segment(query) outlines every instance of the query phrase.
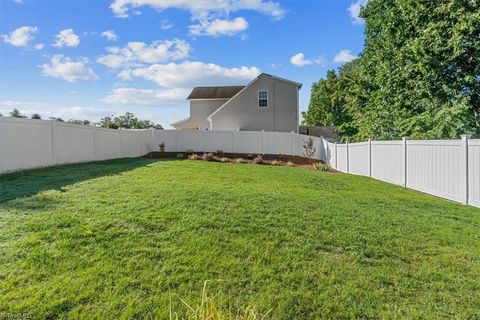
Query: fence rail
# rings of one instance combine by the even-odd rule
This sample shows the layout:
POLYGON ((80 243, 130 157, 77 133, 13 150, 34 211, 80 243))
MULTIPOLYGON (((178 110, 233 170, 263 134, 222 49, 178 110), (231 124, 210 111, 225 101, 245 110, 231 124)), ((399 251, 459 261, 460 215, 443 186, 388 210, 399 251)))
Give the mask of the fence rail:
MULTIPOLYGON (((129 130, 114 130, 88 126, 68 124, 45 120, 16 119, 0 117, 0 173, 67 163, 73 163, 141 156, 153 151, 157 151, 161 143, 165 143, 165 151, 174 152, 184 152, 190 149, 196 152, 215 152, 219 150, 234 153, 303 155, 303 145, 308 136, 292 133, 274 132, 222 131, 129 130)), ((480 141, 465 136, 460 140, 425 140, 419 141, 404 139, 400 141, 371 141, 356 143, 336 144, 313 136, 316 152, 315 157, 324 161, 337 170, 342 172, 366 176, 417 190, 462 203, 480 207, 480 141)))

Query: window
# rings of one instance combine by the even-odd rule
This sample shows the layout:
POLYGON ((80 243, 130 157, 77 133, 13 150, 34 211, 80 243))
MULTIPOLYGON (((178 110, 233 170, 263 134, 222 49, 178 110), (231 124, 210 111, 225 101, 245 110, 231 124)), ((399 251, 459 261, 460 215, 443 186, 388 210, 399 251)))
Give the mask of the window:
POLYGON ((268 106, 268 91, 266 90, 262 90, 258 91, 258 107, 261 108, 267 108, 268 106))

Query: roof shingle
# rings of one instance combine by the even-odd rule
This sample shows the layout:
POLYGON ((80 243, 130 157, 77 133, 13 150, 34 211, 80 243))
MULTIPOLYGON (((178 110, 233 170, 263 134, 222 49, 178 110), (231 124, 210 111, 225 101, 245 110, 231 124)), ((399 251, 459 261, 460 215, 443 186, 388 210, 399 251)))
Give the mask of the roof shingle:
POLYGON ((246 86, 218 86, 216 87, 195 87, 187 98, 187 100, 194 99, 230 99, 246 86))

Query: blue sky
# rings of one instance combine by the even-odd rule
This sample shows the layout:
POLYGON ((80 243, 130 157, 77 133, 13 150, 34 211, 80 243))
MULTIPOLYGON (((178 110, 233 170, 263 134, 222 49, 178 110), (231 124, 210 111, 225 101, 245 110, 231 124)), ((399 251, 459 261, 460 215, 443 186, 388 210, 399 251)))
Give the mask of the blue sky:
POLYGON ((300 110, 307 110, 311 84, 324 76, 328 69, 335 69, 362 51, 364 25, 357 15, 363 0, 108 0, 0 0, 0 113, 6 114, 16 107, 26 114, 39 113, 45 118, 53 116, 97 121, 104 116, 121 114, 128 111, 161 124, 168 128, 170 123, 188 116, 188 103, 185 99, 193 86, 246 84, 261 71, 303 83, 300 101, 300 110))

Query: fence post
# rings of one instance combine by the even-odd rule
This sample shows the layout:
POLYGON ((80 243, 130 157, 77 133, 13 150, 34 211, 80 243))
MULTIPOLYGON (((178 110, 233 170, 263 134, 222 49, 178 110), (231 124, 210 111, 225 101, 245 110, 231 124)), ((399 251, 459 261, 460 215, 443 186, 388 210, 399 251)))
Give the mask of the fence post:
POLYGON ((294 138, 294 131, 291 131, 291 155, 293 156, 295 155, 294 138))
POLYGON ((97 145, 97 141, 96 128, 95 126, 91 126, 92 132, 92 137, 93 141, 92 142, 93 150, 92 154, 93 154, 94 161, 98 161, 100 159, 97 159, 97 151, 96 153, 97 145))
POLYGON ((52 153, 52 164, 55 165, 56 163, 56 156, 55 143, 56 125, 56 121, 57 120, 53 119, 51 121, 51 135, 52 149, 51 147, 52 153))
POLYGON ((336 141, 335 144, 335 169, 338 170, 338 156, 337 147, 338 143, 336 141))
POLYGON ((408 169, 407 164, 408 160, 407 155, 407 149, 408 137, 402 137, 402 145, 403 163, 403 186, 406 187, 407 187, 407 171, 408 169))
POLYGON ((468 205, 469 199, 469 157, 468 153, 469 145, 469 140, 471 137, 471 135, 467 134, 461 136, 462 142, 462 152, 464 156, 464 161, 465 169, 464 173, 465 177, 465 197, 463 201, 463 204, 468 205))
POLYGON ((368 139, 369 156, 369 177, 372 177, 372 140, 370 139, 368 139))
POLYGON ((265 148, 264 144, 265 144, 264 134, 265 132, 263 128, 262 130, 262 154, 266 154, 264 152, 265 148))
POLYGON ((347 139, 346 142, 346 156, 347 168, 346 172, 349 173, 350 173, 349 158, 349 143, 347 139))
POLYGON ((154 149, 154 135, 155 129, 153 128, 151 128, 151 145, 150 150, 151 148, 150 152, 156 151, 154 149))

